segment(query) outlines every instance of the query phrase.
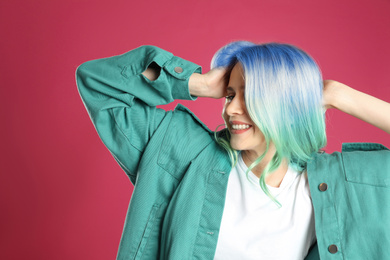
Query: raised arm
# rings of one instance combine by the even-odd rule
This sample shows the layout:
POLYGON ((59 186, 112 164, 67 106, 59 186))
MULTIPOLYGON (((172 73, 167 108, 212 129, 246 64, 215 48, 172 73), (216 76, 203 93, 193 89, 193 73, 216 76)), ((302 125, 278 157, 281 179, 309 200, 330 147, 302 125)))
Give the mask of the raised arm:
POLYGON ((323 104, 326 109, 331 108, 335 108, 362 120, 372 125, 377 127, 390 134, 390 103, 384 101, 359 91, 339 82, 332 80, 324 80, 323 104))
MULTIPOLYGON (((197 97, 206 97, 218 99, 227 96, 226 88, 228 83, 228 68, 215 68, 204 74, 194 73, 190 76, 188 86, 190 94, 197 97)), ((157 79, 160 73, 160 68, 156 63, 152 63, 142 74, 150 80, 153 81, 157 79)))
POLYGON ((135 185, 138 163, 149 140, 165 119, 169 120, 172 114, 154 106, 171 103, 174 99, 196 100, 190 93, 188 85, 190 76, 195 72, 201 73, 201 67, 191 62, 178 57, 169 52, 154 46, 145 45, 120 55, 88 61, 82 64, 76 70, 76 80, 79 93, 92 122, 95 127, 100 138, 122 168, 129 176, 131 181, 135 185), (158 75, 150 79, 143 74, 149 66, 157 69, 158 75))

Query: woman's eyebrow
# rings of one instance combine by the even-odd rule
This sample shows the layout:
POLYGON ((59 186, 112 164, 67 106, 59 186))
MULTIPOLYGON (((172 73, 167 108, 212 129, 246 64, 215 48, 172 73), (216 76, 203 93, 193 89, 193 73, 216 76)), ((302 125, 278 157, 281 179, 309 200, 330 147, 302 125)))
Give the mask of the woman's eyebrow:
MULTIPOLYGON (((233 87, 229 86, 227 87, 227 91, 231 91, 234 92, 235 91, 233 87)), ((244 89, 245 87, 246 86, 242 85, 238 88, 240 89, 244 89)))
POLYGON ((227 88, 227 92, 228 91, 234 92, 234 89, 230 86, 228 86, 227 88))

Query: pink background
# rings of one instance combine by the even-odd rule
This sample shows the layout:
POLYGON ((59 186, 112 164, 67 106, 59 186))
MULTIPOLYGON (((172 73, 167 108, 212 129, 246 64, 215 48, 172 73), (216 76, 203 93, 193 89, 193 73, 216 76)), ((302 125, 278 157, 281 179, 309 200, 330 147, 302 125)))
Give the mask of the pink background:
MULTIPOLYGON (((115 259, 128 204, 133 188, 129 180, 98 137, 79 96, 75 83, 75 68, 87 60, 120 54, 144 44, 156 45, 203 66, 203 72, 207 72, 212 54, 223 45, 233 40, 250 40, 258 42, 278 41, 295 44, 305 50, 317 60, 326 79, 333 79, 386 101, 390 102, 390 29, 390 0, 331 0, 323 1, 301 0, 259 0, 137 1, 47 0, 27 1, 2 1, 0 11, 1 41, 1 70, 1 133, 2 137, 0 195, 0 259, 115 259)), ((328 111, 328 141, 327 152, 340 151, 342 142, 379 142, 390 148, 390 137, 385 132, 340 111, 328 111)), ((181 102, 193 111, 212 129, 223 122, 220 116, 222 107, 221 100, 199 99, 195 102, 181 102)))

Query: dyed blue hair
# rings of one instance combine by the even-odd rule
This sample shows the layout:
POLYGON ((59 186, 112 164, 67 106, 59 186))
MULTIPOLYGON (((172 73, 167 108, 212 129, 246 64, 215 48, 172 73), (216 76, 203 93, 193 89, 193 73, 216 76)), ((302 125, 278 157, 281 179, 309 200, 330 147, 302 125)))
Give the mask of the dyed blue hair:
MULTIPOLYGON (((228 68, 229 74, 236 63, 240 62, 244 70, 245 86, 245 103, 249 116, 264 135, 266 142, 266 151, 251 164, 246 173, 248 179, 248 174, 264 157, 269 149, 270 140, 275 145, 276 151, 273 157, 264 169, 260 176, 259 185, 270 198, 280 206, 279 202, 271 195, 265 183, 265 178, 280 167, 283 159, 287 159, 289 166, 300 172, 305 170, 313 152, 319 152, 327 143, 326 135, 325 114, 322 104, 323 81, 320 69, 312 57, 297 47, 290 44, 278 43, 274 42, 261 44, 245 41, 238 41, 227 44, 217 51, 211 60, 211 68, 222 67, 228 68)), ((239 151, 234 150, 230 145, 230 133, 226 130, 226 135, 217 137, 217 129, 214 135, 218 143, 227 150, 231 159, 233 168, 236 165, 239 151)))

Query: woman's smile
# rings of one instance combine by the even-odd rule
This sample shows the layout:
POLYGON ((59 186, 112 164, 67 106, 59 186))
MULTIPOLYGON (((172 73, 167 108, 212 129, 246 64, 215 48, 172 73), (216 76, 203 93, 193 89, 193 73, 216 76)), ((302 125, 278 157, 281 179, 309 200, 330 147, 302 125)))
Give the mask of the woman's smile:
POLYGON ((252 126, 252 125, 239 121, 230 121, 231 128, 230 130, 231 134, 240 134, 245 132, 249 130, 252 126))

